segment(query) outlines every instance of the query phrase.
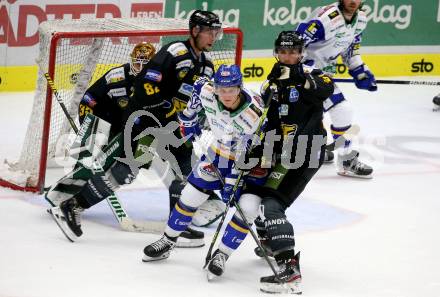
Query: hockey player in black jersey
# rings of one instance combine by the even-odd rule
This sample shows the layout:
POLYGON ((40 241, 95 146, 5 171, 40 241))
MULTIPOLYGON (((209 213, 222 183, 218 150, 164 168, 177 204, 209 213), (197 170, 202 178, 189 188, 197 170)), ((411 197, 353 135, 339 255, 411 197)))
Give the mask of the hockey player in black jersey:
POLYGON ((128 104, 131 95, 133 91, 133 84, 136 76, 154 55, 156 51, 155 47, 151 44, 147 42, 141 42, 134 47, 130 55, 131 62, 113 68, 108 71, 91 85, 87 90, 82 98, 78 108, 78 112, 80 123, 82 123, 86 115, 91 113, 111 124, 111 129, 110 138, 122 130, 122 115, 128 104))
POLYGON ((322 123, 324 110, 323 101, 335 90, 331 78, 317 69, 301 63, 304 44, 303 39, 293 31, 282 31, 275 42, 275 54, 277 61, 262 88, 263 97, 267 97, 271 88, 275 90, 275 94, 270 104, 268 115, 268 124, 267 131, 276 130, 282 141, 275 143, 275 156, 271 171, 263 187, 247 189, 262 198, 262 219, 266 230, 258 230, 260 236, 265 237, 265 244, 271 251, 279 267, 278 275, 283 283, 279 282, 274 275, 260 278, 260 289, 265 292, 274 293, 301 293, 299 286, 301 279, 301 275, 299 267, 299 253, 295 253, 295 244, 293 226, 287 219, 285 212, 299 196, 323 163, 326 132, 322 123))
MULTIPOLYGON (((132 140, 132 147, 135 153, 142 150, 138 142, 133 139, 140 132, 147 128, 154 127, 157 123, 150 118, 144 117, 139 117, 132 123, 127 123, 132 113, 140 111, 148 111, 165 127, 176 122, 176 112, 184 108, 192 90, 192 85, 197 78, 201 76, 211 77, 214 71, 214 67, 212 62, 205 52, 211 49, 215 42, 222 32, 221 24, 216 14, 210 12, 197 10, 190 16, 189 25, 191 35, 188 40, 173 42, 163 46, 139 73, 133 83, 133 92, 122 114, 122 127, 133 126, 133 134, 124 136, 132 140)), ((110 166, 103 166, 104 174, 94 174, 84 182, 78 183, 79 192, 72 198, 52 209, 53 216, 64 233, 68 232, 72 241, 82 234, 81 227, 79 221, 81 211, 98 203, 114 193, 120 186, 131 183, 137 175, 127 163, 115 161, 113 156, 109 162, 110 166)), ((179 160, 179 165, 182 176, 186 177, 191 170, 191 147, 183 145, 177 148, 170 145, 169 148, 175 159, 179 160)), ((179 246, 195 247, 204 245, 203 239, 204 233, 189 228, 182 234, 181 239, 186 241, 179 246)), ((186 180, 177 176, 170 186, 170 209, 172 209, 180 196, 181 191, 186 180)), ((106 110, 97 108, 99 104, 86 98, 82 101, 87 108, 94 107, 93 111, 108 120, 115 116, 111 113, 107 114, 106 110)), ((118 80, 122 70, 110 73, 108 79, 118 80)), ((130 152, 126 151, 114 157, 123 157, 130 152)), ((69 188, 73 187, 69 180, 69 188)), ((83 113, 87 112, 85 107, 83 113)))
MULTIPOLYGON (((222 34, 222 25, 217 15, 208 11, 197 10, 190 16, 189 24, 190 37, 184 41, 177 41, 164 45, 151 60, 146 68, 141 71, 134 84, 134 95, 128 107, 128 113, 141 109, 153 112, 164 126, 171 121, 177 121, 177 113, 184 110, 191 95, 194 83, 197 78, 204 76, 211 78, 214 72, 214 66, 208 52, 212 49, 216 41, 222 34), (157 112, 158 108, 163 110, 157 112)), ((171 152, 177 160, 179 169, 185 178, 191 171, 191 164, 192 146, 190 142, 179 147, 170 147, 171 152)), ((179 177, 175 171, 174 178, 169 186, 170 206, 170 212, 181 196, 181 194, 187 179, 179 177)), ((188 247, 203 246, 203 233, 189 227, 183 234, 182 240, 188 236, 188 247)), ((216 207, 214 219, 220 217, 224 206, 214 193, 206 203, 216 207)), ((145 126, 140 122, 139 126, 142 130, 145 126)))

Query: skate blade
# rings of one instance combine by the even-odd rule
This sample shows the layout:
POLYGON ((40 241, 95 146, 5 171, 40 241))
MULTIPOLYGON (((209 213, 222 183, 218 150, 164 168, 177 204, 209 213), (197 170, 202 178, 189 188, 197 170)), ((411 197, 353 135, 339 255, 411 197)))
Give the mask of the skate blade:
POLYGON ((260 291, 265 292, 263 293, 278 294, 292 294, 301 295, 302 293, 301 287, 299 282, 292 282, 290 283, 286 283, 280 284, 276 283, 270 284, 266 283, 264 284, 260 284, 260 291))
POLYGON ((366 175, 357 175, 353 173, 346 171, 340 171, 336 173, 341 176, 348 177, 364 179, 371 179, 373 178, 372 174, 366 175))
POLYGON ((207 270, 207 274, 206 274, 208 282, 210 282, 218 278, 219 276, 216 275, 211 272, 207 269, 206 272, 207 270))
POLYGON ((48 209, 48 211, 54 220, 67 239, 72 242, 75 242, 78 238, 70 229, 67 224, 62 218, 62 213, 59 207, 54 207, 50 209, 48 209))
POLYGON ((170 254, 170 252, 167 252, 162 255, 158 257, 151 257, 144 254, 142 260, 142 262, 151 262, 163 260, 168 258, 170 254))
POLYGON ((176 246, 178 248, 196 248, 205 246, 204 239, 189 239, 181 237, 179 237, 177 241, 176 246))

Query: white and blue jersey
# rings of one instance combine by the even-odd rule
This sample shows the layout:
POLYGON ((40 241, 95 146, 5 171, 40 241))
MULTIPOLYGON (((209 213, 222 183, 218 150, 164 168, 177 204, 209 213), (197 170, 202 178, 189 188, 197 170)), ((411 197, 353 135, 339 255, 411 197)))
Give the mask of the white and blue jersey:
POLYGON ((234 111, 227 110, 220 101, 214 91, 214 85, 208 78, 199 78, 194 85, 193 92, 186 108, 183 112, 185 116, 192 117, 203 109, 206 116, 206 124, 208 125, 212 135, 207 155, 203 156, 194 168, 188 179, 188 181, 201 188, 209 190, 220 189, 221 184, 216 175, 212 170, 212 165, 218 168, 223 177, 235 170, 234 162, 239 155, 243 152, 246 142, 252 139, 259 125, 264 108, 264 104, 260 96, 246 89, 242 89, 240 95, 242 102, 240 106, 234 111))
MULTIPOLYGON (((362 34, 367 25, 367 20, 366 15, 363 11, 359 10, 350 23, 345 20, 337 2, 327 6, 318 8, 313 11, 309 19, 299 24, 296 30, 305 40, 305 44, 306 48, 304 56, 304 62, 308 64, 313 61, 314 66, 323 70, 326 74, 335 75, 337 59, 340 55, 344 63, 349 69, 353 69, 363 64, 359 51, 362 38, 362 34)), ((336 85, 335 90, 332 96, 323 103, 326 111, 336 104, 344 100, 343 94, 336 85)))

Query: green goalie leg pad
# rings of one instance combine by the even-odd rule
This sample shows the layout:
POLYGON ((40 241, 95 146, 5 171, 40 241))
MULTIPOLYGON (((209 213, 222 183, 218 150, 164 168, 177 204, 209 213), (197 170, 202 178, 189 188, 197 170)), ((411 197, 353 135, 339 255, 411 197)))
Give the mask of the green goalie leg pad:
POLYGON ((76 157, 78 160, 74 167, 74 169, 63 177, 45 193, 45 199, 52 205, 58 205, 60 202, 72 197, 79 192, 84 184, 95 174, 103 174, 115 161, 115 157, 119 157, 123 155, 123 133, 118 133, 106 146, 98 145, 107 142, 108 133, 111 125, 91 114, 88 114, 85 119, 72 146, 73 157, 76 157))

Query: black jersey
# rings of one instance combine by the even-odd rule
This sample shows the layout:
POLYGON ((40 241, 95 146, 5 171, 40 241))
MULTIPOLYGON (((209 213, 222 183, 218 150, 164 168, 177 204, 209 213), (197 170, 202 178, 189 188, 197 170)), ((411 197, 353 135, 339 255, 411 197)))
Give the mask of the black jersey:
POLYGON ((130 70, 130 64, 128 63, 123 65, 113 68, 108 71, 87 89, 79 105, 79 116, 81 123, 87 113, 91 113, 104 120, 108 121, 112 125, 111 130, 113 132, 120 132, 122 125, 122 117, 123 111, 127 108, 130 97, 133 91, 134 76, 130 70))
MULTIPOLYGON (((172 42, 162 47, 143 69, 137 77, 134 86, 134 93, 130 102, 130 112, 142 109, 149 111, 155 115, 159 121, 163 124, 176 119, 176 113, 182 111, 185 107, 191 95, 194 83, 197 78, 204 76, 211 78, 214 72, 214 66, 209 56, 202 52, 199 58, 191 47, 189 40, 183 42, 181 41, 172 42)), ((147 123, 142 123, 143 127, 147 123)))
MULTIPOLYGON (((268 125, 267 130, 276 129, 278 135, 282 135, 282 139, 285 139, 287 135, 293 136, 296 141, 299 135, 305 135, 309 136, 316 135, 326 135, 322 125, 323 113, 324 113, 323 102, 333 93, 334 87, 331 79, 321 71, 310 67, 306 65, 303 65, 304 72, 309 74, 313 81, 310 88, 306 89, 303 84, 295 83, 293 79, 288 79, 270 82, 266 82, 262 87, 263 98, 267 98, 270 85, 274 90, 274 94, 268 113, 268 125)), ((295 150, 291 151, 294 155, 295 150)))

